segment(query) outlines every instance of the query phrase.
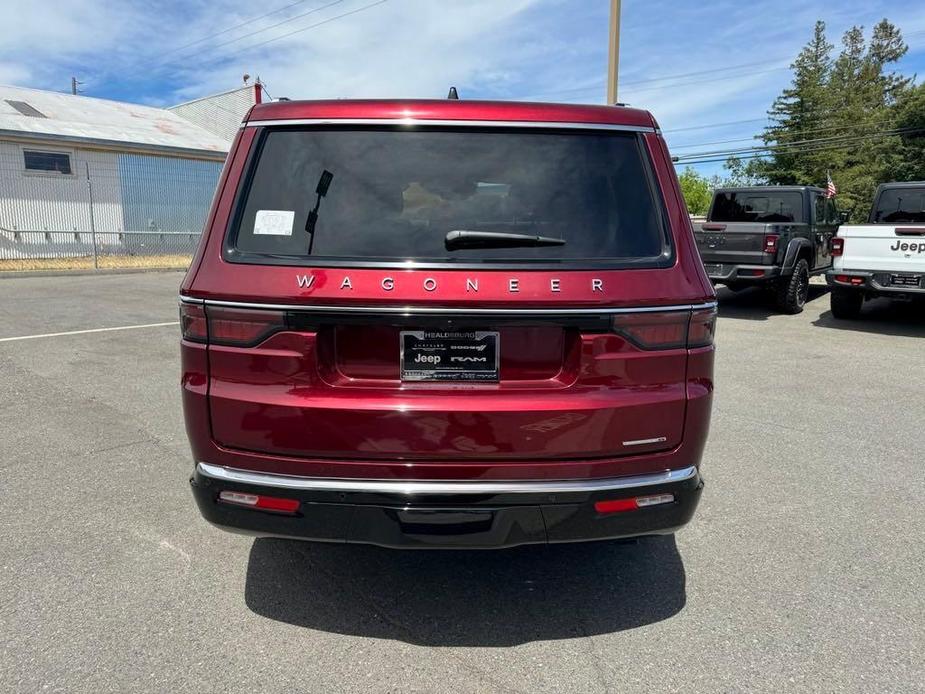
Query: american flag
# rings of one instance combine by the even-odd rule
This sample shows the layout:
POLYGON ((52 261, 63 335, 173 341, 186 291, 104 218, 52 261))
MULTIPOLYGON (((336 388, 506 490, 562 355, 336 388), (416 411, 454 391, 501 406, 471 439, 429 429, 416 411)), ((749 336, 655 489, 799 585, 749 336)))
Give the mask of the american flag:
POLYGON ((827 176, 826 195, 827 198, 834 198, 837 194, 837 189, 835 185, 829 172, 827 172, 827 176))

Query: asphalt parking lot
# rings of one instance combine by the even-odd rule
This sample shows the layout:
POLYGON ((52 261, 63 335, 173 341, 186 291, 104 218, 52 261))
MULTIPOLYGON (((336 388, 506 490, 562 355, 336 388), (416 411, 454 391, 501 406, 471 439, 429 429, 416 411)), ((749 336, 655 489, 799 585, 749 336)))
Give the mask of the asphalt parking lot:
POLYGON ((774 315, 755 293, 721 294, 714 417, 703 469, 708 484, 697 517, 674 538, 475 553, 411 552, 260 540, 218 532, 200 519, 187 486, 191 466, 179 404, 176 294, 180 273, 0 279, 0 651, 0 690, 5 692, 396 691, 922 691, 925 686, 925 509, 925 319, 920 308, 873 303, 860 323, 836 322, 821 287, 800 316, 774 315), (148 327, 8 340, 36 335, 139 325, 148 327))

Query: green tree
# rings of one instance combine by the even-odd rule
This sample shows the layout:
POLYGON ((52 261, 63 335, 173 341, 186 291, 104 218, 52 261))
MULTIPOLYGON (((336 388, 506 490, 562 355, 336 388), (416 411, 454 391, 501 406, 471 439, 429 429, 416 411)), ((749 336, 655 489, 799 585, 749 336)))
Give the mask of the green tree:
POLYGON ((754 159, 744 166, 738 160, 738 174, 776 184, 824 184, 830 172, 838 187, 841 207, 855 210, 855 218, 863 217, 878 183, 896 178, 897 172, 909 167, 904 162, 917 151, 915 143, 903 141, 895 131, 901 117, 915 123, 915 107, 910 96, 912 80, 889 69, 908 51, 899 29, 884 18, 873 29, 869 43, 865 41, 863 27, 855 26, 844 33, 839 55, 832 60, 833 47, 826 39, 824 22, 817 22, 812 37, 792 65, 793 81, 775 101, 768 113, 771 122, 761 137, 770 150, 767 156, 754 159), (910 112, 903 111, 908 101, 910 112))
POLYGON ((749 174, 776 184, 800 184, 815 178, 821 165, 820 156, 803 144, 823 130, 828 123, 827 118, 832 108, 832 96, 828 86, 832 68, 832 44, 827 41, 824 21, 816 21, 813 36, 791 65, 793 72, 793 83, 778 96, 768 113, 771 123, 766 129, 762 137, 765 144, 776 146, 771 157, 754 160, 748 168, 749 174))
POLYGON ((895 170, 895 177, 886 180, 910 181, 915 180, 920 181, 925 180, 925 83, 907 91, 900 99, 896 107, 896 127, 900 133, 899 163, 895 170))
POLYGON ((678 176, 682 192, 690 214, 697 216, 706 215, 712 198, 712 187, 710 181, 705 177, 699 174, 691 167, 686 167, 678 176))

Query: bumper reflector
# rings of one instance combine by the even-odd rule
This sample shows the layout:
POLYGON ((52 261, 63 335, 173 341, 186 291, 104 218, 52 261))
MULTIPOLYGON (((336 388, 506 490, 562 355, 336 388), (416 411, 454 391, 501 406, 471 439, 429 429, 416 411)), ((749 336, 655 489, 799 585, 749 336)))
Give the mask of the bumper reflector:
POLYGON ((642 508, 670 503, 674 501, 674 494, 658 494, 633 498, 602 501, 595 502, 595 511, 599 513, 611 513, 631 511, 642 508))
POLYGON ((294 513, 298 510, 300 503, 298 500, 258 495, 229 491, 222 491, 219 495, 219 500, 225 503, 258 509, 286 513, 294 513))

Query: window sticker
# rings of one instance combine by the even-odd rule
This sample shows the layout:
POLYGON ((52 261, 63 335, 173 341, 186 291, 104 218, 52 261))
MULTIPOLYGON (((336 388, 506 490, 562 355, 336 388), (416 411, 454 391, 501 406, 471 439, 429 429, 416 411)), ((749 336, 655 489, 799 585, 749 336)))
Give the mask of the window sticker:
POLYGON ((292 236, 294 221, 294 211, 290 210, 257 210, 254 225, 254 235, 263 235, 292 236))

